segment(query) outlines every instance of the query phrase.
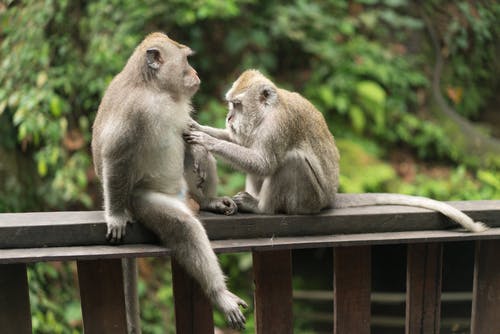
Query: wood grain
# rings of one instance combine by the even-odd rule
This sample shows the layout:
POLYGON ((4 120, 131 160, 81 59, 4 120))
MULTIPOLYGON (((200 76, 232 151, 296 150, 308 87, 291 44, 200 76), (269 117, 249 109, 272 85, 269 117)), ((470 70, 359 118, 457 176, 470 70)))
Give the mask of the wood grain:
POLYGON ((85 260, 77 262, 82 311, 83 325, 85 333, 99 333, 120 334, 127 333, 127 327, 122 267, 122 263, 120 259, 102 259, 100 260, 85 260))
POLYGON ((25 264, 2 264, 0 267, 0 333, 32 334, 32 329, 27 274, 25 264))
POLYGON ((359 247, 338 247, 334 248, 334 277, 333 281, 334 289, 334 334, 370 334, 371 303, 370 299, 371 291, 371 246, 361 246, 359 247))
POLYGON ((179 265, 177 261, 172 260, 173 289, 174 293, 176 333, 183 334, 214 334, 213 310, 210 301, 203 293, 198 283, 192 279, 190 275, 179 265))
POLYGON ((443 248, 441 243, 426 243, 422 244, 414 244, 408 245, 407 256, 407 280, 406 315, 405 334, 438 334, 440 327, 441 294, 442 272, 442 256, 443 248))
POLYGON ((278 250, 276 251, 253 251, 253 271, 255 287, 254 297, 255 309, 255 319, 256 333, 260 334, 273 333, 293 333, 292 283, 291 250, 278 250))
POLYGON ((476 243, 476 254, 474 275, 473 296, 472 316, 471 323, 471 334, 500 334, 500 240, 495 241, 481 241, 476 243))
MULTIPOLYGON (((416 231, 404 232, 370 233, 346 235, 333 235, 250 239, 224 240, 218 240, 210 242, 216 253, 242 252, 258 250, 263 251, 267 250, 294 249, 346 246, 377 245, 404 244, 434 242, 469 241, 480 240, 500 240, 500 228, 496 228, 480 233, 471 233, 452 231, 416 231)), ((23 263, 49 261, 62 261, 86 259, 103 259, 133 257, 158 257, 167 256, 171 253, 168 248, 154 244, 129 244, 113 246, 83 246, 16 249, 0 249, 0 263, 23 263)))
MULTIPOLYGON (((374 233, 423 230, 441 230, 457 227, 444 217, 436 212, 423 209, 401 206, 374 206, 366 207, 327 210, 317 215, 270 215, 238 214, 230 217, 202 212, 200 217, 211 240, 269 238, 341 234, 374 233)), ((57 212, 0 214, 0 248, 29 248, 92 245, 106 245, 105 234, 106 228, 102 211, 93 211, 89 212, 57 212)), ((452 205, 470 215, 476 220, 482 221, 491 226, 500 226, 500 201, 469 201, 467 202, 448 202, 452 205)), ((139 223, 127 225, 127 232, 124 244, 158 243, 157 238, 139 223)))

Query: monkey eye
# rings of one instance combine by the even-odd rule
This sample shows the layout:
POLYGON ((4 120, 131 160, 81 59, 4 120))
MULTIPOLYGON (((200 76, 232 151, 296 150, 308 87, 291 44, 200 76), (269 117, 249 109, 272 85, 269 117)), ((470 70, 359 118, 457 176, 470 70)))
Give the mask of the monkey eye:
POLYGON ((234 108, 241 108, 242 104, 240 100, 232 100, 234 101, 230 101, 230 102, 234 108))

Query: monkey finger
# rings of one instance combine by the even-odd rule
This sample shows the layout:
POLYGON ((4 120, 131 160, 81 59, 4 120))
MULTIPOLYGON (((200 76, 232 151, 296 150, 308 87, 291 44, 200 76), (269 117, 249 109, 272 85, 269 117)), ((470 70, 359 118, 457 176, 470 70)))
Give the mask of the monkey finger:
POLYGON ((201 127, 200 126, 197 122, 191 119, 189 123, 188 128, 192 130, 200 130, 201 127))
POLYGON ((236 324, 233 320, 232 314, 231 313, 226 316, 226 319, 228 323, 231 328, 236 329, 236 324))
POLYGON ((248 307, 248 304, 243 300, 242 299, 238 299, 237 303, 239 303, 237 304, 245 309, 249 308, 248 307))
POLYGON ((198 144, 198 141, 196 137, 192 134, 183 134, 183 137, 186 142, 190 144, 198 144))
POLYGON ((242 322, 240 317, 238 313, 236 312, 230 312, 232 313, 228 316, 230 320, 230 324, 233 329, 241 330, 244 329, 244 322, 242 322))
POLYGON ((237 324, 237 328, 240 330, 246 329, 245 328, 246 319, 241 312, 237 312, 239 313, 235 314, 235 320, 234 320, 237 324))

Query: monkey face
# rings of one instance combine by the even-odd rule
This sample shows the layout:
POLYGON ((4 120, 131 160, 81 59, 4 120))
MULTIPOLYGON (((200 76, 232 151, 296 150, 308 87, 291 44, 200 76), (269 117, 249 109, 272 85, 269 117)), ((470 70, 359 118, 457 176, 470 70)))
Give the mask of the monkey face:
POLYGON ((236 141, 242 145, 247 146, 251 145, 258 135, 258 130, 264 119, 270 116, 276 108, 278 99, 277 88, 266 78, 259 72, 254 70, 250 70, 243 73, 236 81, 226 95, 229 110, 226 119, 226 126, 236 141))
POLYGON ((155 80, 161 88, 178 96, 182 96, 190 98, 198 89, 201 82, 195 69, 189 64, 188 59, 194 52, 188 47, 173 41, 164 34, 156 33, 150 36, 152 37, 146 39, 147 43, 143 48, 145 51, 146 78, 155 80))

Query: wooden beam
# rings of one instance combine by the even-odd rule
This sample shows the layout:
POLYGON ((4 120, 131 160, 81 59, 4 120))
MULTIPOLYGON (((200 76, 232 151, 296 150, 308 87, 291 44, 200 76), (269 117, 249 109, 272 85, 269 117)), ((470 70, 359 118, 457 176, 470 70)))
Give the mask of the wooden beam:
MULTIPOLYGON (((211 240, 250 238, 268 238, 321 235, 331 235, 363 233, 379 233, 391 231, 435 230, 458 227, 442 215, 432 211, 418 208, 402 206, 372 206, 331 210, 326 210, 317 215, 269 215, 239 214, 229 217, 207 213, 202 213, 200 217, 211 240)), ((105 238, 106 228, 102 211, 93 212, 60 212, 0 214, 0 248, 25 248, 86 245, 107 245, 105 238)), ((462 210, 476 220, 482 221, 491 226, 500 226, 500 201, 470 201, 468 202, 449 202, 455 207, 462 210)), ((139 223, 128 225, 124 243, 130 244, 145 243, 158 243, 157 238, 139 223)))
POLYGON ((83 324, 85 333, 99 333, 120 334, 127 333, 127 326, 126 315, 122 269, 122 263, 120 259, 109 259, 107 260, 86 260, 77 262, 80 293, 82 310, 83 324))
MULTIPOLYGON (((370 233, 346 235, 335 235, 247 239, 221 240, 210 241, 213 248, 217 253, 241 252, 257 250, 262 251, 313 248, 346 246, 381 245, 417 243, 488 240, 500 240, 500 228, 492 228, 485 232, 477 233, 472 233, 453 231, 416 231, 402 232, 370 233)), ((170 255, 170 249, 154 244, 124 244, 126 245, 54 247, 19 249, 0 249, 0 263, 22 263, 49 261, 87 260, 94 259, 104 259, 130 257, 160 257, 170 255)))
POLYGON ((442 282, 442 243, 425 243, 423 244, 412 244, 408 245, 407 256, 407 286, 406 309, 406 334, 438 334, 440 327, 441 284, 442 282))
POLYGON ((2 264, 0 267, 0 332, 5 333, 28 334, 32 334, 32 329, 27 273, 25 264, 2 264))
POLYGON ((500 254, 500 240, 493 240, 489 241, 481 241, 476 243, 476 253, 474 274, 473 297, 471 328, 471 334, 496 334, 500 333, 500 262, 499 258, 500 254))
POLYGON ((371 303, 370 301, 371 287, 371 246, 362 246, 358 247, 334 247, 334 334, 370 334, 371 303))
POLYGON ((258 251, 253 251, 253 270, 255 287, 254 298, 254 309, 256 333, 260 334, 271 333, 293 333, 292 283, 292 275, 291 250, 279 250, 277 251, 266 251, 262 252, 258 251))
POLYGON ((176 261, 172 259, 173 293, 174 293, 175 311, 176 333, 183 334, 214 334, 213 311, 210 301, 203 293, 199 285, 176 261))

